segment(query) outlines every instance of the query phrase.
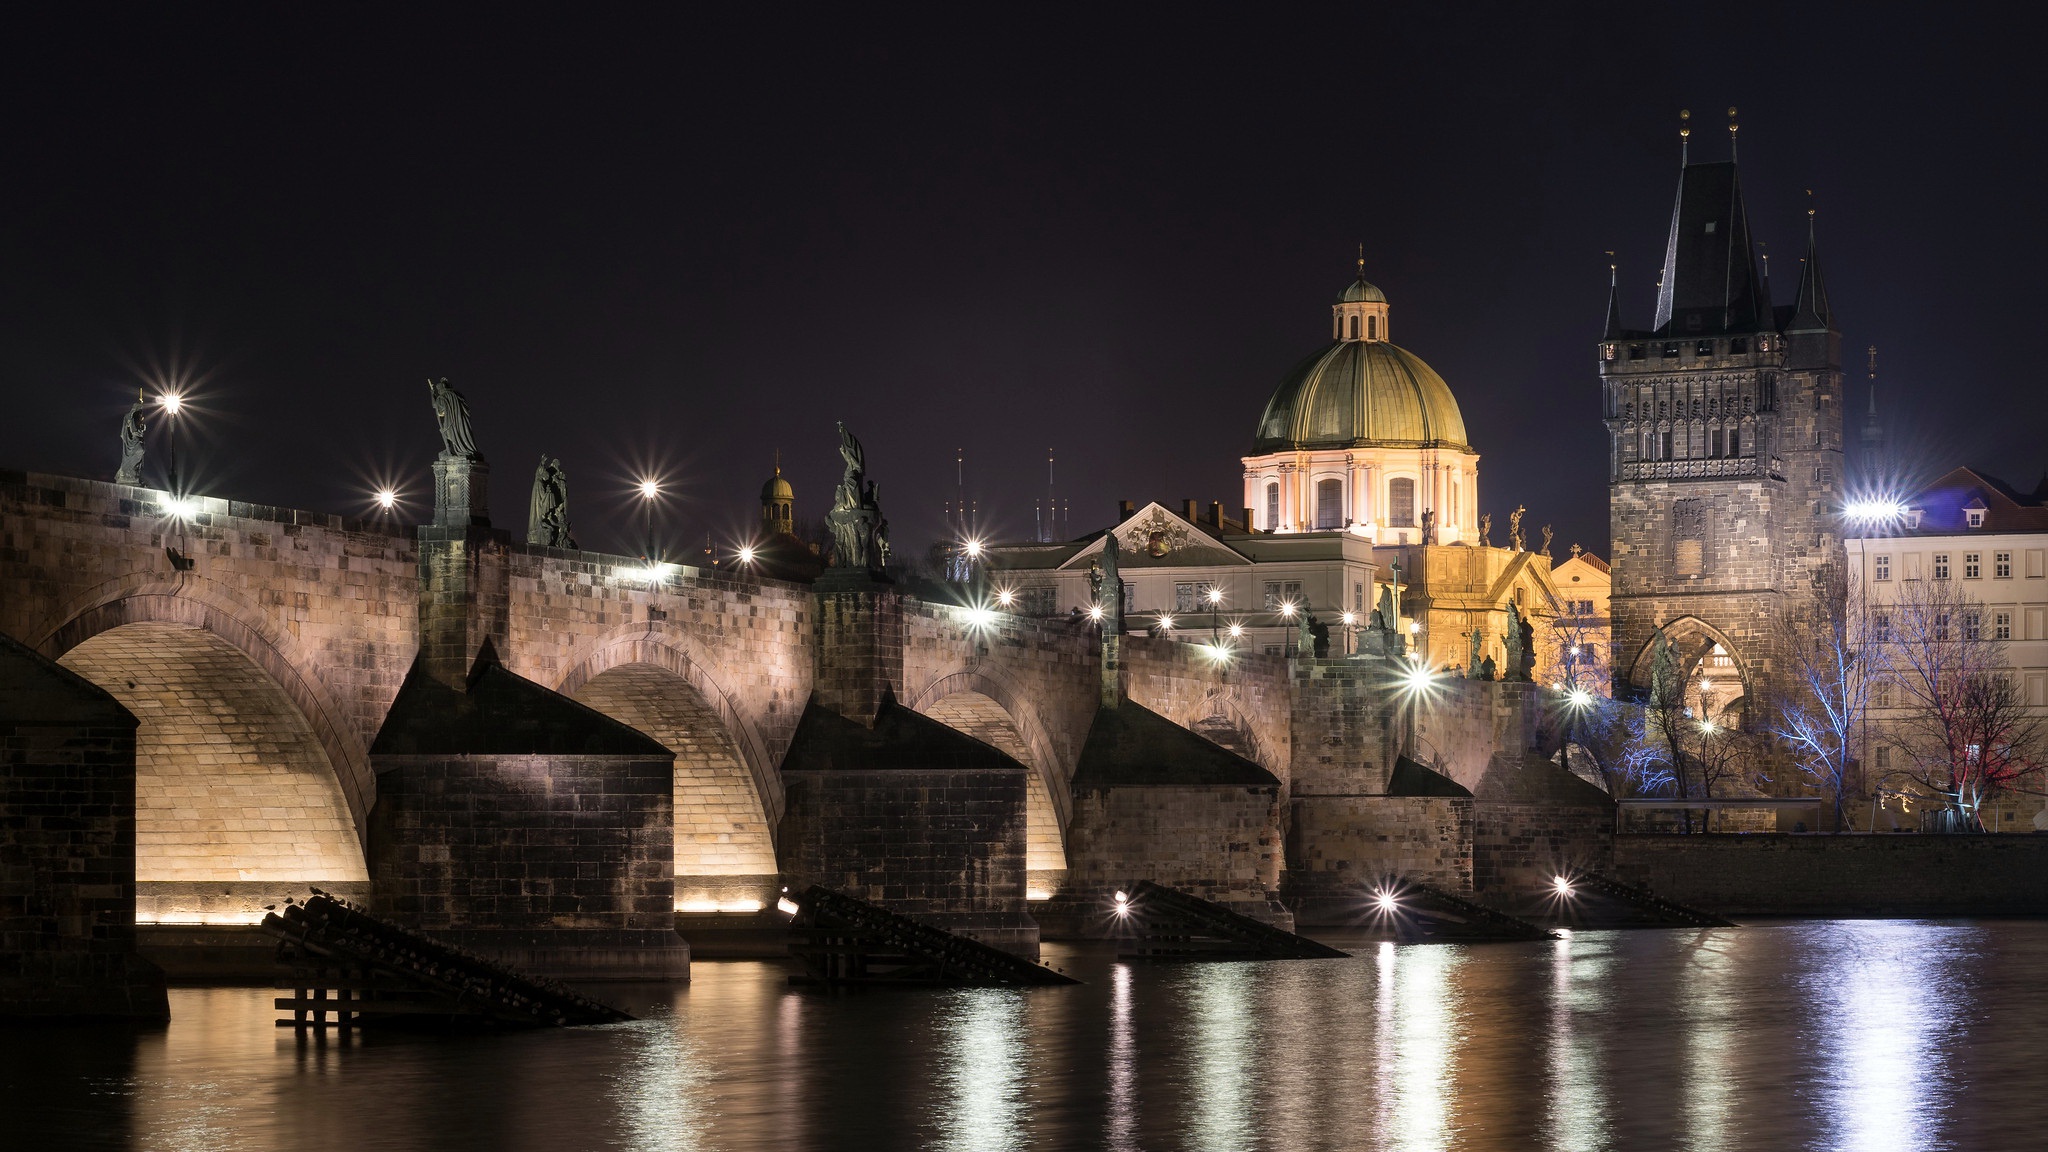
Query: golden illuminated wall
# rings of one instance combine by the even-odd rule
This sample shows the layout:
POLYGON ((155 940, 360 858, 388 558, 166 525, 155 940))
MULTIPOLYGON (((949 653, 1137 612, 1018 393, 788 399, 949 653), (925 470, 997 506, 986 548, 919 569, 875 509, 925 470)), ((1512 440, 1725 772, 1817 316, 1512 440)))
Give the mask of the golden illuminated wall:
POLYGON ((1065 871, 1067 864, 1058 816, 1041 772, 1013 721, 996 701, 980 693, 960 692, 947 697, 924 710, 928 716, 993 746, 1034 770, 1028 779, 1026 817, 1027 833, 1027 871, 1038 876, 1065 871))

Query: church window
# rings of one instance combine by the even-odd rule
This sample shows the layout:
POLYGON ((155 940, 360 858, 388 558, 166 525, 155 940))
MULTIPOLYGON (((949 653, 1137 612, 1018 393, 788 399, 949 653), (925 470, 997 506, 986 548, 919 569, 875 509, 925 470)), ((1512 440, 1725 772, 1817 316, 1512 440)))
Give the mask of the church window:
POLYGON ((1389 480, 1389 524, 1393 526, 1413 526, 1415 522, 1415 481, 1411 478, 1402 477, 1389 480))
POLYGON ((1695 355, 1705 357, 1712 355, 1714 347, 1712 340, 1702 340, 1695 343, 1695 355))
POLYGON ((1994 556, 1994 576, 2001 579, 2012 578, 2012 552, 1996 552, 1994 556))
MULTIPOLYGON (((1890 760, 1891 747, 1887 746, 1880 746, 1875 749, 1875 766, 1881 770, 1887 770, 1891 767, 1890 760)), ((1888 707, 1888 703, 1882 706, 1888 707)))
POLYGON ((1735 338, 1730 341, 1730 350, 1732 354, 1743 354, 1747 352, 1747 348, 1748 342, 1746 338, 1735 338))
POLYGON ((1669 460, 1673 458, 1673 433, 1667 429, 1660 434, 1661 439, 1660 446, 1660 459, 1669 460))
POLYGON ((1675 574, 1683 576, 1699 575, 1704 569, 1705 519, 1705 506, 1699 499, 1686 499, 1675 502, 1672 513, 1673 569, 1675 574))
POLYGON ((1740 430, 1730 429, 1727 435, 1727 455, 1736 456, 1740 455, 1740 430))
POLYGON ((1369 316, 1367 319, 1367 338, 1370 340, 1378 340, 1377 316, 1369 316))
POLYGON ((1365 610, 1365 585, 1361 582, 1354 582, 1354 610, 1362 614, 1365 610))
POLYGON ((1342 527, 1342 481, 1333 478, 1318 481, 1316 487, 1316 526, 1318 530, 1328 530, 1342 527))
MULTIPOLYGON (((1663 344, 1661 351, 1661 356, 1667 359, 1676 358, 1679 354, 1677 342, 1663 344)), ((1698 318, 1694 317, 1695 323, 1698 318)))
POLYGON ((1873 556, 1873 580, 1880 582, 1885 582, 1891 580, 1891 557, 1887 554, 1873 556))
POLYGON ((1964 579, 1981 579, 1981 553, 1965 553, 1963 559, 1964 579))
POLYGON ((1658 415, 1661 417, 1667 417, 1669 414, 1669 401, 1660 401, 1658 404, 1658 415))
POLYGON ((2012 614, 2010 610, 2000 610, 1994 613, 1993 629, 1993 638, 1997 640, 2008 640, 2012 638, 2012 614))
POLYGON ((1647 431, 1643 433, 1640 458, 1645 460, 1654 459, 1653 442, 1653 433, 1647 431))
POLYGON ((1276 482, 1269 482, 1266 487, 1265 495, 1266 501, 1265 522, 1266 528, 1270 531, 1275 530, 1279 526, 1280 510, 1280 485, 1276 482))
POLYGON ((1948 554, 1935 554, 1932 558, 1932 578, 1936 580, 1948 580, 1950 575, 1950 558, 1948 554))
POLYGON ((1350 317, 1350 338, 1356 340, 1359 335, 1359 317, 1355 315, 1350 317))
POLYGON ((1638 344, 1634 344, 1629 347, 1628 359, 1633 360, 1641 360, 1645 358, 1645 349, 1643 345, 1638 344))
POLYGON ((1719 457, 1723 455, 1723 431, 1715 428, 1711 433, 1710 456, 1719 457))
POLYGON ((1777 380, 1774 373, 1765 373, 1761 378, 1762 405, 1765 410, 1772 410, 1775 405, 1777 380))

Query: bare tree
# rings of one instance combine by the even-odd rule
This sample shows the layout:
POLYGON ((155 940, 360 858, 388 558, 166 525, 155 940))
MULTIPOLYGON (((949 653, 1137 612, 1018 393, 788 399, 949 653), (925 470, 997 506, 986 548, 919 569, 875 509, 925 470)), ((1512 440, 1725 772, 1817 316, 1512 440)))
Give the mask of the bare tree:
POLYGON ((1780 705, 1773 733, 1787 744, 1794 765, 1832 800, 1835 831, 1845 831, 1847 795, 1852 789, 1852 754, 1868 713, 1873 666, 1871 619, 1864 597, 1849 582, 1841 565, 1829 564, 1816 577, 1818 599, 1827 613, 1824 619, 1782 619, 1781 633, 1792 640, 1791 662, 1796 688, 1780 705))
POLYGON ((1955 822, 1965 829, 1982 830, 1981 805, 2041 771, 2048 735, 2036 710, 2029 708, 2007 670, 2004 640, 1985 627, 1986 608, 1952 580, 1935 579, 1902 581, 1900 595, 1870 608, 1883 679, 1899 697, 1880 725, 1878 738, 1896 753, 1894 770, 1952 804, 1955 822))
POLYGON ((1548 667, 1552 679, 1564 691, 1580 690, 1603 696, 1611 693, 1612 679, 1609 645, 1603 642, 1607 619, 1583 614, 1576 610, 1581 602, 1566 600, 1547 623, 1548 667))

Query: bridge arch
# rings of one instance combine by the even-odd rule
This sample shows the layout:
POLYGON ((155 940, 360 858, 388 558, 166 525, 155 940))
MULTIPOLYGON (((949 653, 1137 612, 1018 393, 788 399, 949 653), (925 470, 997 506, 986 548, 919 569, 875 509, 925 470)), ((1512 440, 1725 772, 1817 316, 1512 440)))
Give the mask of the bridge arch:
POLYGON ((1186 727, 1214 743, 1258 764, 1282 779, 1286 778, 1285 765, 1278 764, 1272 759, 1243 703, 1230 688, 1216 687, 1208 690, 1192 709, 1186 727))
POLYGON ((675 868, 678 904, 687 910, 772 897, 777 866, 773 838, 784 800, 779 778, 757 729, 712 674, 689 637, 640 626, 597 640, 560 683, 557 690, 654 738, 675 753, 675 868))
POLYGON ((350 894, 369 880, 358 830, 335 767, 308 718, 281 683, 239 647, 204 626, 175 620, 137 620, 100 628, 67 649, 59 662, 113 694, 139 721, 136 750, 136 843, 137 917, 145 921, 254 922, 263 906, 313 885, 350 894))
POLYGON ((1036 712, 1002 669, 980 666, 940 677, 920 690, 909 706, 915 711, 990 744, 1032 769, 1027 796, 1027 871, 1051 884, 1051 875, 1066 870, 1065 830, 1071 815, 1070 781, 1073 768, 1059 757, 1036 712))
MULTIPOLYGON (((37 651, 64 664, 69 653, 100 635, 132 625, 153 624, 200 631, 218 639, 247 659, 289 702, 317 742, 340 789, 359 850, 367 837, 368 817, 375 798, 375 776, 369 764, 365 737, 346 721, 348 713, 309 670, 317 664, 300 643, 257 606, 218 582, 188 572, 169 578, 143 570, 107 582, 76 598, 42 634, 24 637, 37 651)), ((118 698, 122 695, 111 683, 100 683, 118 698)))

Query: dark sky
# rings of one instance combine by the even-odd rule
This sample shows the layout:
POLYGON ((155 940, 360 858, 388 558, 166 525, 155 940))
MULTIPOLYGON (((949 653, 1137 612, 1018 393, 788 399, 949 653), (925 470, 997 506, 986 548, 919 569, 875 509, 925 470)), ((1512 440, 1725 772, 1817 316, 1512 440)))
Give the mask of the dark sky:
POLYGON ((1604 552, 1608 525, 1593 350, 1606 294, 1606 249, 1619 252, 1627 321, 1646 325, 1677 173, 1676 110, 1695 110, 1695 157, 1725 156, 1724 108, 1741 106, 1743 175, 1754 231, 1773 255, 1775 295, 1789 301, 1813 188, 1830 286, 1848 349, 1879 344, 1884 404, 1934 466, 1972 461, 2029 488, 2043 469, 2043 93, 2030 9, 1919 8, 1904 22, 1855 6, 1352 6, 749 6, 746 13, 512 15, 485 7, 447 18, 329 6, 99 8, 54 25, 8 18, 0 80, 0 467, 110 476, 119 414, 139 380, 176 370, 199 381, 182 448, 206 493, 337 511, 360 511, 379 477, 421 500, 436 439, 423 380, 446 374, 470 397, 500 525, 522 532, 532 465, 543 450, 564 459, 583 544, 629 551, 629 477, 658 466, 676 494, 663 519, 676 543, 743 532, 778 447, 805 516, 821 513, 838 468, 833 420, 861 434, 901 551, 935 536, 963 446, 970 489, 999 535, 1027 536, 1051 447, 1077 533, 1104 525, 1119 498, 1241 502, 1240 456, 1281 373, 1318 344, 1361 241, 1369 275, 1391 297, 1393 334, 1451 382, 1480 453, 1483 510, 1529 505, 1531 520, 1604 552))

